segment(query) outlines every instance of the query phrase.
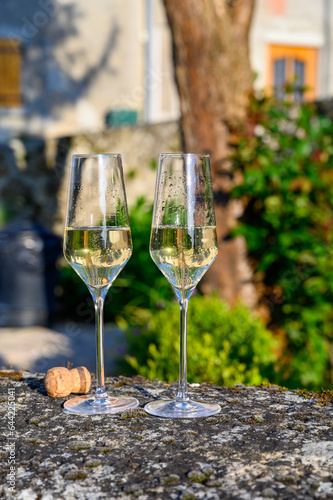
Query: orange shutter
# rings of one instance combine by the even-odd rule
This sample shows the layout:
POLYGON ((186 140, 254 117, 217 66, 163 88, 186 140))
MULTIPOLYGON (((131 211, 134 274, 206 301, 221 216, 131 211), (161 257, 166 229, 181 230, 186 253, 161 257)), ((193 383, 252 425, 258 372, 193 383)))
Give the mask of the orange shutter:
POLYGON ((0 42, 0 106, 5 107, 16 107, 21 105, 20 79, 21 67, 21 43, 15 40, 2 39, 0 42))

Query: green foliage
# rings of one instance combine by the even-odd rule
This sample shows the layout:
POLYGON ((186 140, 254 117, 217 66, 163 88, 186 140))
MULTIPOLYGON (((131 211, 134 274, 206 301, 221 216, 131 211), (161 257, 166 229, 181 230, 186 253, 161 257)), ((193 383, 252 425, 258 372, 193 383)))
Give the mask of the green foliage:
POLYGON ((9 204, 9 203, 4 202, 0 202, 0 228, 4 227, 7 223, 9 223, 13 215, 14 210, 13 209, 9 204))
POLYGON ((165 225, 186 225, 188 216, 187 210, 187 206, 177 204, 174 200, 169 201, 165 201, 163 216, 162 223, 165 225))
POLYGON ((280 382, 289 387, 299 386, 317 389, 327 385, 329 377, 329 351, 333 338, 333 310, 333 250, 332 246, 333 210, 333 123, 326 117, 316 115, 314 107, 307 104, 298 105, 288 102, 278 103, 272 100, 253 101, 254 120, 261 123, 254 128, 255 134, 250 138, 242 141, 235 157, 235 168, 242 172, 243 180, 233 191, 233 196, 245 200, 246 209, 236 233, 243 235, 246 239, 250 255, 255 264, 255 270, 261 273, 266 286, 263 301, 269 307, 273 326, 285 334, 286 349, 280 364, 280 382))
MULTIPOLYGON (((245 306, 238 304, 231 310, 227 304, 216 297, 201 296, 197 294, 189 301, 188 322, 188 361, 189 373, 188 380, 228 385, 236 383, 257 384, 272 380, 274 376, 273 368, 276 355, 273 350, 278 344, 259 318, 255 317, 245 306)), ((178 379, 179 365, 179 302, 173 302, 166 309, 143 315, 141 319, 142 327, 127 328, 130 355, 126 359, 132 370, 146 377, 170 381, 178 379)))

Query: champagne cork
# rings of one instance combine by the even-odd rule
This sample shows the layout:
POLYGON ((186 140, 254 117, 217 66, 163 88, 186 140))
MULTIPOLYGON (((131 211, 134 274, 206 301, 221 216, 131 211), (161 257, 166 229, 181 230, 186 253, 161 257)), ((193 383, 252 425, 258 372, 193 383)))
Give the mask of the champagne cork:
POLYGON ((88 393, 90 389, 91 385, 91 377, 89 372, 86 367, 81 366, 80 367, 70 370, 70 373, 72 377, 72 388, 71 392, 75 393, 84 394, 88 393))
POLYGON ((68 396, 71 392, 76 393, 85 394, 90 391, 91 381, 91 377, 89 372, 84 366, 69 370, 63 367, 56 367, 49 370, 48 371, 44 379, 44 384, 48 395, 52 397, 63 397, 68 396))

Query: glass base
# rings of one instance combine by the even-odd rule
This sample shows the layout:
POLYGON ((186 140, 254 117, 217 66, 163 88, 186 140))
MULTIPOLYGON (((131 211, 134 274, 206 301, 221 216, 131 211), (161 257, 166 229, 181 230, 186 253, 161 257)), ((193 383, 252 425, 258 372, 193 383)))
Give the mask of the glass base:
POLYGON ((190 400, 182 402, 175 400, 158 400, 146 404, 144 408, 146 412, 154 416, 170 418, 195 418, 206 417, 217 414, 221 411, 221 407, 218 404, 197 402, 190 400))
POLYGON ((138 400, 132 397, 123 396, 119 397, 113 397, 109 396, 102 398, 91 395, 86 395, 88 396, 76 397, 69 400, 64 403, 64 408, 65 412, 88 415, 105 414, 112 414, 135 408, 139 405, 138 400))

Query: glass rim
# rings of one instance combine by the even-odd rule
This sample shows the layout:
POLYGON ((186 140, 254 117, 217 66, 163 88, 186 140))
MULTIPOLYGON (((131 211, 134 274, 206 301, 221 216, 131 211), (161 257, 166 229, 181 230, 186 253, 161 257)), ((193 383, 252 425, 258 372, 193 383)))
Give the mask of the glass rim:
POLYGON ((90 153, 86 154, 74 154, 73 153, 72 158, 96 158, 106 156, 104 157, 109 157, 114 158, 121 157, 121 154, 119 153, 95 153, 89 154, 90 153))
POLYGON ((161 153, 160 152, 159 157, 170 157, 181 158, 200 157, 209 158, 210 155, 207 153, 161 153))

